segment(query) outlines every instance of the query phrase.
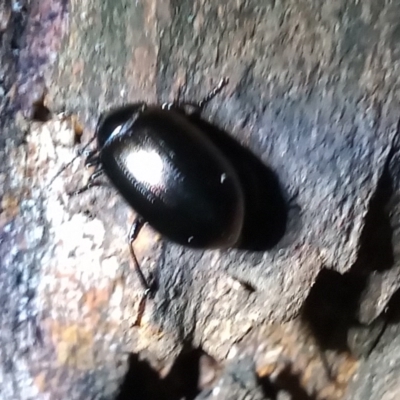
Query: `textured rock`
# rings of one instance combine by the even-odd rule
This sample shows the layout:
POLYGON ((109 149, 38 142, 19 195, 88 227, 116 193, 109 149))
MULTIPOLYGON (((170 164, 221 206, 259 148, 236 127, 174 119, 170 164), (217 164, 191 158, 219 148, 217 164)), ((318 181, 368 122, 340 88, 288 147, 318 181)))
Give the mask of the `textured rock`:
POLYGON ((398 326, 391 326, 385 333, 381 339, 381 344, 377 346, 368 359, 361 362, 359 369, 349 389, 349 394, 345 399, 358 400, 367 400, 372 399, 393 400, 399 398, 400 394, 399 371, 400 367, 399 340, 399 331, 398 326))
MULTIPOLYGON (((0 253, 3 308, 1 321, 2 397, 18 394, 20 398, 64 398, 113 397, 125 372, 124 352, 142 352, 158 368, 178 355, 186 342, 199 346, 218 360, 223 360, 236 342, 269 323, 281 324, 298 316, 314 283, 328 270, 334 273, 328 277, 329 299, 321 304, 327 319, 324 326, 334 326, 340 337, 340 347, 334 334, 329 346, 338 352, 346 344, 342 337, 359 323, 363 327, 384 314, 385 307, 400 285, 397 248, 399 179, 398 146, 399 73, 398 26, 399 2, 353 1, 319 2, 314 0, 188 1, 163 0, 66 2, 61 0, 34 0, 20 3, 22 9, 1 8, 2 32, 1 88, 1 166, 0 253), (155 273, 160 290, 147 304, 141 328, 132 326, 137 314, 140 286, 130 268, 125 236, 134 215, 111 188, 97 188, 77 198, 66 194, 81 186, 89 174, 77 160, 53 180, 57 171, 75 156, 74 142, 89 139, 100 111, 123 102, 141 100, 154 102, 175 99, 181 86, 184 99, 195 100, 202 97, 223 76, 230 77, 230 86, 209 105, 204 116, 248 149, 277 177, 279 194, 286 201, 285 232, 279 243, 263 251, 195 251, 161 241, 148 226, 134 245, 146 274, 155 273), (20 115, 39 117, 48 109, 75 111, 80 122, 68 119, 27 124, 20 115), (347 298, 351 300, 351 310, 343 316, 347 298), (335 287, 340 298, 335 309, 335 287)), ((318 314, 310 313, 306 319, 314 333, 318 314)), ((324 291, 317 291, 314 305, 325 298, 324 291)))

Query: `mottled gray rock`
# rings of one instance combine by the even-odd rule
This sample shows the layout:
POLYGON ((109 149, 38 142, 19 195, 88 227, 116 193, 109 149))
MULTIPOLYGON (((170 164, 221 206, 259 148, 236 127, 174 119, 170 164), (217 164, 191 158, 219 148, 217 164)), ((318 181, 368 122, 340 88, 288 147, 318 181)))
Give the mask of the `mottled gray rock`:
POLYGON ((400 382, 399 378, 400 364, 400 355, 399 348, 400 344, 399 325, 389 327, 382 337, 379 344, 373 351, 368 359, 362 360, 358 371, 349 389, 347 400, 368 400, 372 399, 393 400, 398 399, 400 395, 400 382))
POLYGON ((254 365, 251 359, 242 359, 232 363, 226 369, 223 375, 213 388, 205 391, 196 397, 196 400, 223 400, 227 399, 248 400, 267 400, 268 398, 264 395, 263 390, 258 381, 255 371, 254 365))
POLYGON ((264 323, 282 322, 296 317, 323 267, 360 280, 355 299, 360 308, 342 320, 346 329, 356 320, 367 324, 380 315, 400 284, 397 249, 399 172, 398 159, 399 80, 398 21, 400 2, 287 0, 219 2, 132 1, 104 1, 70 2, 68 20, 64 0, 31 0, 28 9, 1 14, 7 25, 2 35, 1 84, 6 94, 1 98, 0 247, 3 308, 1 322, 1 396, 23 398, 112 398, 126 370, 123 352, 145 350, 149 359, 159 362, 175 357, 186 341, 201 346, 216 359, 224 359, 233 344, 264 323), (223 75, 230 78, 229 87, 207 109, 204 116, 240 142, 275 173, 288 208, 285 236, 269 251, 195 251, 160 241, 148 227, 134 244, 146 275, 154 271, 160 286, 155 298, 148 302, 141 328, 133 327, 141 288, 130 270, 125 236, 134 215, 110 188, 97 188, 79 198, 66 196, 89 177, 77 160, 52 182, 55 173, 76 154, 72 146, 80 129, 69 120, 27 125, 14 111, 18 106, 26 117, 40 109, 76 111, 84 127, 83 142, 91 136, 99 112, 110 106, 140 99, 150 101, 174 99, 181 85, 185 99, 194 100, 206 93, 223 75), (377 240, 380 225, 370 216, 383 215, 386 240, 377 240), (373 213, 374 199, 384 193, 388 176, 392 187, 373 213), (372 262, 370 257, 374 252, 383 256, 372 262))

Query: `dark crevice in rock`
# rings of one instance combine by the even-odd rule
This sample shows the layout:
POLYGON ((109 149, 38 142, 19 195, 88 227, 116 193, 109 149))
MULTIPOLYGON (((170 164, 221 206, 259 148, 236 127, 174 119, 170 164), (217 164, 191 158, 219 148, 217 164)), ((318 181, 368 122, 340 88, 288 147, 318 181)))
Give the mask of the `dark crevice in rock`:
POLYGON ((34 121, 42 122, 46 122, 50 120, 53 116, 51 112, 44 104, 43 99, 39 99, 41 100, 34 102, 32 106, 31 119, 34 121))
POLYGON ((393 254, 392 239, 393 232, 391 224, 388 206, 393 194, 393 190, 392 179, 386 167, 377 186, 376 192, 371 201, 368 213, 365 220, 365 224, 360 239, 360 248, 357 261, 351 269, 351 273, 365 275, 375 271, 381 272, 389 269, 393 266, 394 260, 393 254))
POLYGON ((21 1, 19 7, 18 11, 12 12, 12 24, 14 28, 12 37, 10 42, 10 46, 11 50, 15 51, 19 51, 20 49, 24 47, 23 37, 23 33, 25 30, 28 19, 28 5, 26 1, 21 1))
POLYGON ((351 273, 342 275, 335 271, 328 269, 323 269, 320 273, 306 300, 302 313, 302 317, 313 333, 322 349, 334 349, 338 351, 348 351, 347 340, 347 333, 350 327, 357 323, 357 318, 359 299, 366 283, 366 279, 360 279, 360 277, 351 273))
POLYGON ((271 382, 271 380, 269 376, 264 376, 262 377, 258 377, 258 383, 262 389, 264 395, 267 399, 271 399, 275 400, 276 399, 278 394, 278 390, 275 385, 271 382))
POLYGON ((259 379, 259 383, 262 387, 266 398, 274 400, 278 399, 278 392, 284 392, 288 394, 291 400, 315 400, 318 398, 312 394, 308 394, 301 382, 301 376, 293 372, 289 364, 285 369, 281 371, 277 377, 275 378, 273 383, 271 382, 269 377, 264 377, 259 379))
POLYGON ((146 361, 140 360, 138 354, 131 354, 129 358, 129 367, 116 400, 179 400, 183 399, 188 400, 193 400, 201 391, 201 383, 204 382, 201 371, 202 359, 209 357, 200 349, 194 349, 188 346, 179 355, 165 378, 160 377, 159 373, 146 361))
POLYGON ((390 300, 387 305, 387 307, 385 313, 386 318, 389 324, 396 324, 400 323, 400 289, 398 289, 392 296, 390 300))
POLYGON ((0 160, 3 155, 1 153, 7 140, 11 140, 17 145, 21 144, 23 135, 20 131, 14 128, 15 124, 14 117, 17 110, 14 91, 16 87, 18 63, 20 51, 23 47, 23 34, 25 30, 28 18, 28 12, 27 1, 22 0, 18 2, 18 5, 13 8, 11 1, 0 0, 0 20, 2 13, 3 18, 7 15, 6 20, 0 21, 4 29, 0 33, 0 92, 5 93, 0 95, 0 107, 1 111, 0 126, 0 160))
MULTIPOLYGON (((368 357, 377 345, 385 330, 389 320, 394 320, 399 317, 400 295, 393 296, 387 311, 369 325, 360 323, 359 319, 360 305, 367 287, 376 272, 381 272, 391 269, 394 264, 394 254, 392 242, 393 231, 390 216, 390 204, 393 197, 393 183, 388 168, 385 168, 377 187, 376 192, 371 200, 369 209, 360 238, 360 246, 357 260, 351 268, 348 273, 342 274, 325 268, 321 271, 304 305, 302 312, 302 317, 316 339, 322 351, 322 357, 324 357, 324 350, 331 349, 340 352, 347 351, 358 357, 368 357)), ((328 363, 326 363, 327 372, 333 378, 328 363)), ((387 159, 390 163, 391 156, 387 159)))
MULTIPOLYGON (((128 370, 122 383, 119 394, 117 395, 116 400, 128 400, 143 399, 143 400, 155 398, 160 388, 160 382, 161 380, 157 372, 150 365, 147 361, 140 360, 138 355, 133 353, 129 355, 128 366, 128 370)), ((159 398, 162 399, 161 395, 159 398)))
MULTIPOLYGON (((371 200, 369 210, 365 220, 365 224, 360 237, 360 248, 357 260, 348 272, 344 274, 328 269, 322 269, 303 307, 302 318, 315 336, 322 349, 333 349, 339 351, 349 351, 359 353, 349 348, 348 335, 350 329, 359 328, 365 331, 366 326, 360 323, 358 319, 360 302, 372 274, 390 269, 394 262, 392 242, 392 229, 388 207, 393 194, 392 181, 388 170, 386 167, 377 186, 376 192, 371 200)), ((373 343, 376 339, 376 329, 371 327, 371 339, 373 343)), ((364 339, 368 341, 368 335, 363 334, 364 339)))

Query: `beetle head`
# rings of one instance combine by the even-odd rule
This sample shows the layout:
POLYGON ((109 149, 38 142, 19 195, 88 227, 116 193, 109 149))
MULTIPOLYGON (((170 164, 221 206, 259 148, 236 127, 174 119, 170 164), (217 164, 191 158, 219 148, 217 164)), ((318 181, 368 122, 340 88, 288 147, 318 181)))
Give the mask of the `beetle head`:
POLYGON ((95 135, 97 139, 97 146, 100 151, 111 136, 119 133, 123 126, 125 124, 130 121, 133 117, 143 110, 145 106, 145 103, 134 103, 113 109, 100 115, 95 132, 95 135))

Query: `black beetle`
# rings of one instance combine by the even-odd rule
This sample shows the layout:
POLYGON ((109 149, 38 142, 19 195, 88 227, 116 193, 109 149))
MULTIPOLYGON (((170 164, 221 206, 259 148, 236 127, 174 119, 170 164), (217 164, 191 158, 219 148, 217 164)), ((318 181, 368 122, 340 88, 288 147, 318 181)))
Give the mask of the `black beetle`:
POLYGON ((219 93, 228 81, 224 78, 218 86, 197 104, 176 102, 160 106, 143 103, 128 104, 105 113, 99 119, 94 136, 85 147, 97 139, 97 148, 86 152, 85 166, 95 166, 95 170, 84 187, 74 194, 82 193, 95 184, 98 177, 104 174, 138 215, 131 228, 129 235, 129 243, 132 259, 146 294, 150 292, 150 287, 141 270, 132 246, 143 225, 147 223, 162 235, 174 242, 194 248, 225 248, 234 246, 240 240, 245 208, 242 186, 234 167, 220 148, 215 145, 200 128, 191 123, 187 116, 191 113, 200 113, 204 106, 219 93))

